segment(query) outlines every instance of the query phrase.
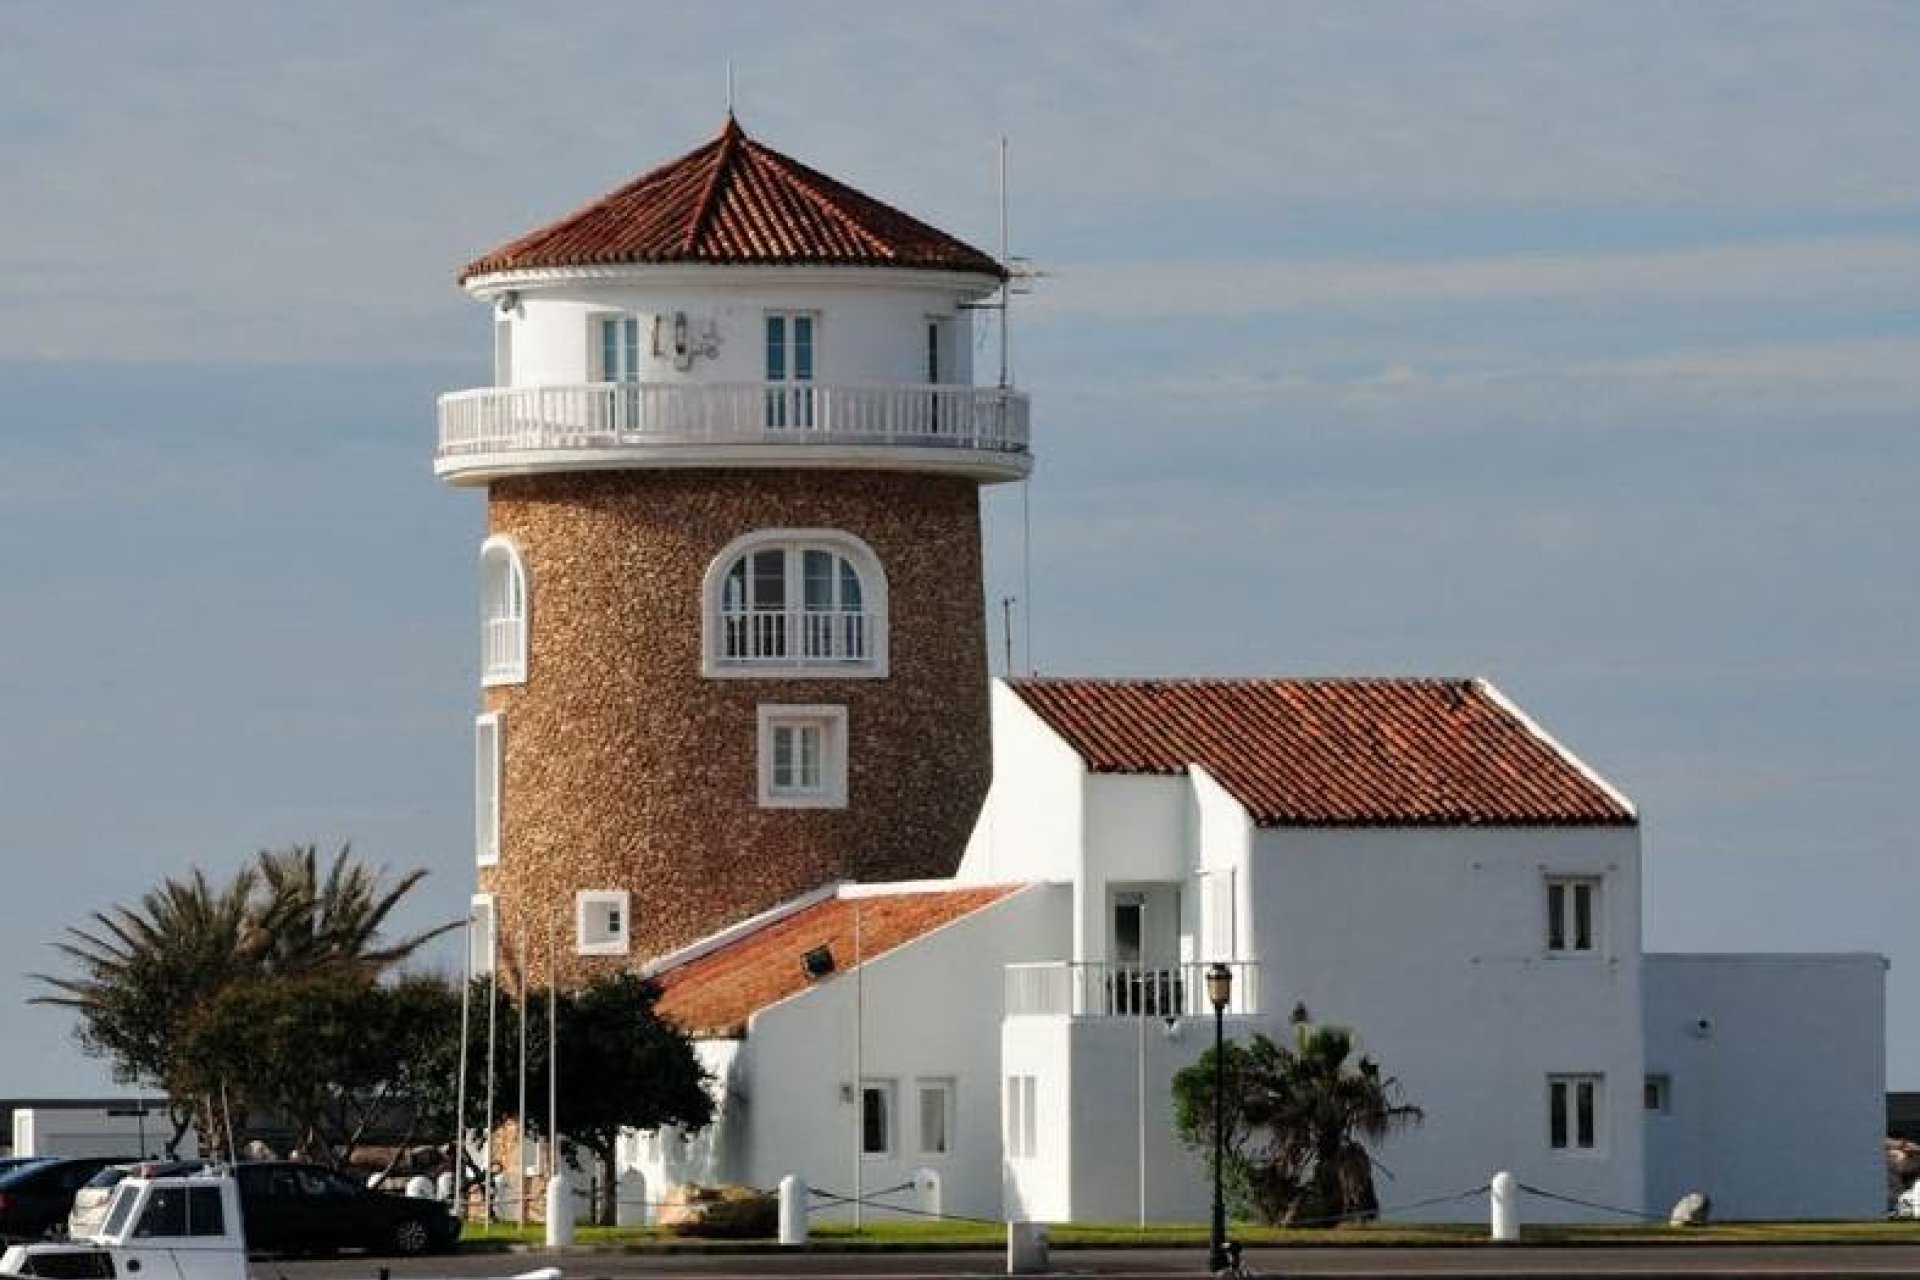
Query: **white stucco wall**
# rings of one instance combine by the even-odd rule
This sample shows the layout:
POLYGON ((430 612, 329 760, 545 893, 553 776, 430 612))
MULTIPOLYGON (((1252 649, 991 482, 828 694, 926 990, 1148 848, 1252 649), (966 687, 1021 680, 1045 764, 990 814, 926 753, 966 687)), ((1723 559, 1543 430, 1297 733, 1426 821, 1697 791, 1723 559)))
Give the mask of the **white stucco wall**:
POLYGON ((736 1073, 737 1113, 746 1128, 738 1177, 756 1186, 773 1187, 786 1173, 800 1173, 813 1186, 848 1196, 903 1184, 922 1166, 942 1174, 947 1212, 995 1218, 1001 1212, 1000 1029, 1005 964, 1021 960, 1064 959, 1069 897, 1063 886, 1038 885, 1016 891, 1006 899, 761 1011, 752 1020, 736 1073), (887 1157, 858 1156, 856 1083, 860 1078, 894 1080, 898 1105, 895 1152, 887 1157), (941 1157, 917 1151, 916 1080, 949 1079, 955 1087, 952 1151, 941 1157))
MULTIPOLYGON (((1381 1155, 1394 1176, 1378 1188, 1385 1209, 1473 1188, 1499 1169, 1558 1194, 1633 1210, 1643 1204, 1641 1129, 1640 893, 1636 828, 1530 828, 1526 829, 1269 829, 1256 834, 1247 892, 1260 969, 1260 1011, 1282 1020, 1297 1000, 1305 1003, 1317 1022, 1351 1025, 1365 1048, 1427 1113, 1423 1126, 1390 1142, 1381 1155), (1545 948, 1545 881, 1549 873, 1603 877, 1604 948, 1596 955, 1550 955, 1545 948), (1578 1073, 1605 1077, 1599 1149, 1588 1153, 1548 1149, 1548 1076, 1578 1073)), ((1485 1202, 1471 1200, 1407 1214, 1419 1218, 1479 1219, 1485 1202)), ((1535 1219, 1596 1216, 1539 1201, 1526 1210, 1535 1219)))
POLYGON ((1885 960, 1878 955, 1650 954, 1643 961, 1647 1073, 1670 1078, 1669 1110, 1645 1114, 1649 1210, 1663 1213, 1689 1189, 1709 1192, 1719 1218, 1878 1218, 1886 1211, 1882 1141, 1885 1131, 1885 960))
POLYGON ((814 381, 827 384, 918 384, 927 381, 926 324, 935 317, 942 321, 941 383, 966 384, 972 381, 972 320, 957 303, 980 294, 978 283, 951 273, 891 272, 868 269, 791 268, 779 271, 751 268, 706 267, 692 270, 664 268, 623 279, 547 283, 518 289, 518 305, 503 315, 511 330, 511 385, 526 386, 582 383, 596 380, 599 337, 593 322, 610 311, 639 315, 640 376, 648 382, 759 382, 765 377, 763 316, 770 311, 800 311, 814 314, 814 381), (651 317, 663 316, 669 331, 674 313, 684 313, 695 337, 711 328, 719 341, 715 356, 696 359, 688 370, 676 369, 669 349, 659 359, 651 356, 651 317))
POLYGON ((995 679, 990 688, 993 779, 955 879, 966 883, 995 883, 1036 880, 1071 881, 1077 876, 1084 846, 1086 770, 1078 755, 1050 730, 1004 682, 995 679))

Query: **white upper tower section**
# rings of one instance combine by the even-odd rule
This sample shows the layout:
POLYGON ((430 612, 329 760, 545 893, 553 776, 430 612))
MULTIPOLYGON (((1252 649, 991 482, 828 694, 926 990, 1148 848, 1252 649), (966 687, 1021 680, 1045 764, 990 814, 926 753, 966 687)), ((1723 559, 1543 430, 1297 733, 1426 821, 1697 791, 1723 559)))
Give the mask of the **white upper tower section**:
POLYGON ((669 467, 815 467, 946 472, 990 483, 1023 477, 1031 468, 1026 397, 1010 388, 973 385, 971 306, 995 294, 1006 278, 1000 264, 979 250, 749 139, 731 117, 717 138, 554 223, 500 247, 464 268, 462 285, 495 307, 495 385, 442 397, 436 472, 454 484, 482 484, 500 476, 538 472, 669 467))

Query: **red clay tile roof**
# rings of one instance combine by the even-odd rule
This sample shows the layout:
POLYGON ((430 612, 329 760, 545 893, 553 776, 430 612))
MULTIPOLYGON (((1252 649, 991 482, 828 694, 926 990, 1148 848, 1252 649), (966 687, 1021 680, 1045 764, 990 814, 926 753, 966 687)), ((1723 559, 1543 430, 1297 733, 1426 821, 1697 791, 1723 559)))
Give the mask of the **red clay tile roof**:
POLYGON ((1482 681, 1375 677, 1368 679, 1119 680, 1031 679, 1009 681, 1013 691, 1067 742, 1094 773, 1180 774, 1193 762, 1205 767, 1261 826, 1629 825, 1638 821, 1632 807, 1541 734, 1482 681))
POLYGON ((934 269, 1001 277, 1003 269, 993 258, 949 235, 748 138, 730 115, 718 138, 638 178, 552 224, 515 239, 466 265, 459 280, 510 270, 607 264, 676 263, 779 265, 818 264, 934 269))
POLYGON ((656 1012, 694 1036, 742 1036, 749 1015, 811 985, 801 961, 806 952, 823 945, 830 948, 837 973, 855 968, 855 921, 858 914, 859 953, 866 962, 1015 892, 1017 885, 996 885, 954 890, 831 898, 790 914, 655 976, 663 991, 656 1012))

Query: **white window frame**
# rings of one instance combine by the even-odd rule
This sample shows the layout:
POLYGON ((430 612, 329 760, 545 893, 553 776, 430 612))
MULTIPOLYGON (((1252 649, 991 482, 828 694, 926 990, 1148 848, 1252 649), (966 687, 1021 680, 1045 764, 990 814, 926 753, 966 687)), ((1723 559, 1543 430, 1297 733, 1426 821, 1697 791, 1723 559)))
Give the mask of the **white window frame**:
POLYGON ((888 584, 879 559, 868 544, 852 534, 832 529, 769 528, 751 532, 728 543, 710 562, 703 579, 702 638, 702 675, 711 678, 885 678, 888 673, 888 584), (823 551, 844 559, 859 579, 865 652, 860 658, 810 658, 793 652, 792 638, 802 635, 808 612, 804 603, 804 552, 823 551), (788 653, 773 658, 734 658, 726 655, 727 628, 726 583, 734 566, 750 554, 778 550, 784 554, 785 633, 789 639, 788 653))
POLYGON ((483 688, 524 683, 527 675, 530 602, 529 584, 523 559, 514 539, 497 534, 484 540, 481 551, 481 667, 483 688))
POLYGON ((818 378, 821 322, 820 312, 803 310, 770 310, 764 313, 761 328, 762 371, 766 387, 765 427, 775 430, 811 430, 818 421, 813 388, 818 378), (782 322, 781 368, 777 377, 767 356, 772 349, 771 326, 776 319, 782 322), (799 369, 798 320, 807 323, 807 365, 804 375, 799 369))
POLYGON ((492 973, 497 964, 498 944, 498 917, 496 896, 490 893, 476 893, 470 897, 467 964, 469 978, 485 977, 492 973))
POLYGON ((486 867, 498 865, 501 853, 502 794, 504 751, 504 717, 498 713, 484 713, 475 718, 475 865, 486 867))
POLYGON ((576 953, 580 955, 625 955, 629 953, 631 932, 630 893, 625 890, 581 890, 576 893, 576 953))
POLYGON ((1547 955, 1558 957, 1596 956, 1605 954, 1606 942, 1605 917, 1605 877, 1593 874, 1551 873, 1544 877, 1542 899, 1542 944, 1547 955), (1587 900, 1588 935, 1583 946, 1577 934, 1578 902, 1583 893, 1587 900), (1560 897, 1560 935, 1557 946, 1554 931, 1555 897, 1560 897))
POLYGON ((895 1079, 888 1077, 862 1077, 858 1093, 858 1113, 856 1119, 859 1126, 859 1145, 862 1158, 875 1160, 893 1158, 900 1150, 899 1135, 898 1085, 895 1079), (874 1150, 868 1146, 868 1095, 878 1095, 882 1100, 882 1147, 874 1150))
POLYGON ((943 1157, 953 1154, 955 1138, 954 1129, 956 1110, 956 1083, 953 1077, 919 1077, 914 1082, 916 1149, 921 1157, 943 1157), (940 1145, 933 1146, 926 1121, 928 1098, 935 1095, 939 1098, 940 1145))
POLYGON ((631 383, 640 381, 642 363, 650 353, 641 341, 641 317, 638 313, 619 311, 594 311, 588 316, 588 363, 592 381, 600 383, 631 383), (615 366, 609 369, 606 358, 606 328, 609 323, 620 325, 616 340, 620 358, 616 359, 615 366))
POLYGON ((1607 1111, 1605 1076, 1599 1073, 1560 1073, 1547 1076, 1547 1147, 1553 1154, 1578 1157, 1592 1157, 1603 1155, 1606 1149, 1607 1111), (1591 1131, 1583 1143, 1578 1122, 1581 1089, 1590 1089, 1591 1131), (1557 1138, 1555 1132, 1556 1124, 1561 1129, 1557 1138))
POLYGON ((1005 1076, 1005 1117, 1006 1129, 1004 1137, 1006 1156, 1009 1160, 1023 1160, 1038 1157, 1037 1077, 1028 1073, 1005 1076))
POLYGON ((513 321, 508 315, 497 313, 494 325, 494 385, 500 388, 511 387, 512 381, 513 321))
POLYGON ((817 704, 762 704, 757 711, 758 805, 763 808, 844 808, 848 805, 848 714, 846 706, 817 704), (801 791, 780 785, 776 777, 776 739, 781 730, 819 731, 820 737, 819 764, 820 787, 801 791))

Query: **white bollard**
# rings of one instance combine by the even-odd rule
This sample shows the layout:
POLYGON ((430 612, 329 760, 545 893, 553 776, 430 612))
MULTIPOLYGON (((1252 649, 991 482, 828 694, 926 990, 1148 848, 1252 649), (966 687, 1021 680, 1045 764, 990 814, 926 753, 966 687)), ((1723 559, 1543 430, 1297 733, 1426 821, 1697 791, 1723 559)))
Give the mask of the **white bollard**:
POLYGON ((545 1245, 550 1248, 570 1245, 574 1242, 575 1209, 570 1182, 564 1169, 556 1169, 548 1181, 546 1192, 546 1218, 545 1245))
POLYGON ((1511 1173, 1502 1170, 1494 1175, 1490 1183, 1491 1236, 1493 1241, 1505 1243, 1518 1242, 1520 1238, 1519 1201, 1517 1182, 1511 1173))
POLYGON ((943 1189, 941 1176, 935 1169, 922 1167, 912 1174, 912 1186, 918 1198, 918 1208, 921 1213, 937 1218, 942 1214, 943 1189))
POLYGON ((797 1246, 807 1244, 808 1226, 807 1204, 809 1191, 806 1182, 800 1176, 791 1174, 782 1178, 778 1185, 778 1243, 784 1246, 797 1246))
POLYGON ((630 1168, 618 1174, 617 1187, 616 1223, 621 1226, 645 1227, 650 1221, 650 1209, 647 1179, 644 1172, 638 1169, 630 1168))
POLYGON ((1022 1220, 1007 1222, 1007 1273, 1011 1275, 1041 1274, 1049 1270, 1047 1227, 1043 1223, 1022 1220))

